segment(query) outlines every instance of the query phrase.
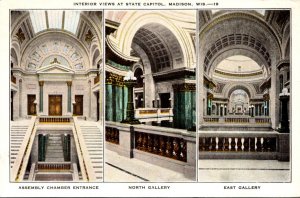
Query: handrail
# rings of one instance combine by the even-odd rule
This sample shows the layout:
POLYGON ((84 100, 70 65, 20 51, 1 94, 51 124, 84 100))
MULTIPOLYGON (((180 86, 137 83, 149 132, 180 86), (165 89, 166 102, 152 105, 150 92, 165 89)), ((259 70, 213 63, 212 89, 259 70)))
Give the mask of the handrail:
POLYGON ((29 159, 32 146, 35 137, 36 131, 36 116, 32 116, 31 120, 23 140, 22 144, 20 148, 15 162, 14 163, 11 173, 11 180, 17 182, 22 181, 23 178, 25 173, 27 164, 29 159))
POLYGON ((73 117, 74 124, 73 128, 75 144, 76 144, 77 151, 79 151, 78 156, 81 169, 81 170, 84 169, 84 171, 82 171, 82 176, 84 180, 89 181, 96 181, 96 179, 91 163, 88 151, 85 149, 87 148, 83 139, 82 133, 80 127, 77 126, 77 117, 73 117))

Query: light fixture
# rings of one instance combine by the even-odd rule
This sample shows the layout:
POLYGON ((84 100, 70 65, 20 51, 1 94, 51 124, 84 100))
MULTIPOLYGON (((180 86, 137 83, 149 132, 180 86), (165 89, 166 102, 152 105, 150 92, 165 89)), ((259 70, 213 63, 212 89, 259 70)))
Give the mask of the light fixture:
POLYGON ((132 71, 128 71, 127 74, 124 79, 126 81, 132 80, 136 80, 138 78, 135 77, 133 72, 132 71))

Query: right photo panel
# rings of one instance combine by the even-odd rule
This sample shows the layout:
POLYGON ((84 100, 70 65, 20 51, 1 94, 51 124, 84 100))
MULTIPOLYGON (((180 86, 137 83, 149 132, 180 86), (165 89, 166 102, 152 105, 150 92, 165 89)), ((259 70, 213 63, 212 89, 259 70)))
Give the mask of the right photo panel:
POLYGON ((198 102, 198 136, 199 140, 198 149, 198 182, 291 182, 290 143, 290 135, 292 131, 290 127, 291 107, 290 98, 292 93, 290 86, 290 10, 285 9, 279 10, 260 9, 256 10, 201 10, 197 12, 199 42, 198 49, 198 102))

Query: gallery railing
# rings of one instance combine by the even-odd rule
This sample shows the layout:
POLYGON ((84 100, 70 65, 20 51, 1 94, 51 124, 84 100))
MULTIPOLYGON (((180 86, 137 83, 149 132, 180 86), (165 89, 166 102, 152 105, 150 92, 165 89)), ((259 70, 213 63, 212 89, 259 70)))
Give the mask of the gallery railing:
POLYGON ((119 130, 117 128, 109 127, 105 127, 105 141, 116 144, 119 144, 119 130))
POLYGON ((70 123, 72 121, 72 117, 68 116, 39 116, 38 119, 39 123, 70 123))
POLYGON ((234 157, 239 157, 243 159, 250 155, 254 154, 257 156, 251 156, 254 158, 270 158, 276 158, 276 153, 278 150, 278 132, 241 132, 215 131, 211 132, 203 131, 199 133, 199 154, 200 158, 222 158, 222 159, 234 157), (230 154, 236 155, 234 156, 230 154))
POLYGON ((106 149, 114 151, 124 156, 145 160, 163 167, 180 170, 188 169, 185 174, 192 170, 194 170, 195 166, 196 133, 181 129, 170 128, 139 124, 140 125, 131 125, 107 121, 106 124, 106 130, 105 134, 106 138, 106 149))
POLYGON ((243 124, 247 123, 252 124, 269 124, 271 123, 271 119, 268 117, 258 117, 238 116, 240 117, 234 116, 222 116, 224 117, 216 116, 204 116, 203 119, 204 122, 209 123, 220 123, 243 124))
POLYGON ((135 131, 135 149, 161 156, 162 156, 178 160, 186 162, 187 156, 187 151, 186 147, 187 141, 182 138, 175 137, 156 134, 147 133, 135 131))
POLYGON ((135 109, 135 118, 140 119, 141 122, 146 121, 160 121, 165 120, 172 121, 173 117, 173 109, 171 108, 137 108, 139 109, 135 109))
POLYGON ((37 171, 45 171, 49 172, 54 171, 70 171, 72 170, 72 166, 71 162, 38 162, 36 168, 37 171))

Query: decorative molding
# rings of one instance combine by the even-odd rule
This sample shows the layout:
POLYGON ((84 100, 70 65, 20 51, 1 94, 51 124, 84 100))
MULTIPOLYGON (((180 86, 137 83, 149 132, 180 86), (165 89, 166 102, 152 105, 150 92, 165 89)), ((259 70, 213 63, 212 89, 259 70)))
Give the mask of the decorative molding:
POLYGON ((21 28, 20 28, 16 34, 17 37, 20 43, 21 45, 25 39, 25 36, 21 28))
POLYGON ((190 83, 185 83, 181 84, 174 84, 173 86, 174 92, 195 92, 196 90, 196 84, 190 83))
POLYGON ((106 84, 110 84, 120 86, 124 86, 124 77, 117 74, 112 73, 110 72, 106 72, 106 84))

